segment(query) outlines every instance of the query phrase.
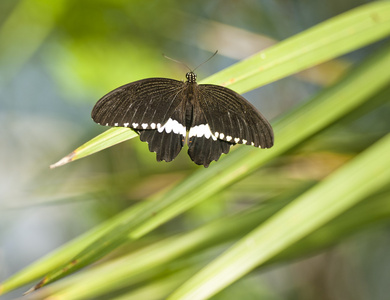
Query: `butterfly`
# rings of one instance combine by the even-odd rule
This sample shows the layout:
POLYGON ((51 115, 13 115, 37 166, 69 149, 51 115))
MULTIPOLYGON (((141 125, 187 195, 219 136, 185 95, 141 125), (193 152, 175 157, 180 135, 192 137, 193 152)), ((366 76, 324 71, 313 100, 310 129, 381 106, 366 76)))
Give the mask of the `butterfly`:
POLYGON ((212 161, 217 161, 223 152, 227 154, 231 146, 237 144, 244 144, 262 148, 269 148, 273 146, 274 139, 272 127, 266 119, 242 96, 228 88, 216 85, 196 83, 196 74, 191 71, 186 74, 186 82, 165 78, 150 78, 137 81, 118 87, 101 98, 94 107, 91 114, 93 120, 100 125, 126 127, 131 128, 139 134, 141 141, 148 143, 149 150, 156 153, 157 161, 163 161, 170 162, 178 155, 187 140, 188 153, 192 161, 207 168, 212 161))

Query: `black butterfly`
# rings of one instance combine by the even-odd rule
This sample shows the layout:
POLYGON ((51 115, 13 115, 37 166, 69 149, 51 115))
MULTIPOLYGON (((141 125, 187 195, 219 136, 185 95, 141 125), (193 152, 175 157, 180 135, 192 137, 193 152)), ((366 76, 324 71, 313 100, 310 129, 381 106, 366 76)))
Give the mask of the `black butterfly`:
POLYGON ((235 144, 246 144, 261 148, 269 148, 273 146, 273 130, 268 121, 243 97, 230 89, 216 85, 196 83, 196 74, 191 71, 186 74, 187 82, 164 78, 149 78, 130 83, 113 90, 98 101, 92 111, 92 119, 99 124, 107 126, 129 127, 139 133, 141 141, 148 142, 150 152, 156 152, 157 161, 172 161, 181 150, 185 142, 187 131, 189 131, 187 140, 189 157, 197 164, 206 167, 214 160, 218 160, 222 153, 228 153, 231 146, 235 144))

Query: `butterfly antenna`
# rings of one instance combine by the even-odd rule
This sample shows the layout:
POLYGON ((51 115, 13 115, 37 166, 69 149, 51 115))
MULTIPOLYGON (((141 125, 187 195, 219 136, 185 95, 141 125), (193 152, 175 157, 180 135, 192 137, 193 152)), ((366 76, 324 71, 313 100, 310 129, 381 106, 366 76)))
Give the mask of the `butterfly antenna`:
POLYGON ((189 66, 187 65, 181 61, 179 61, 167 56, 168 55, 162 54, 165 58, 166 58, 177 63, 181 64, 186 67, 186 68, 190 70, 189 71, 193 72, 198 68, 213 58, 218 52, 218 50, 216 50, 214 54, 207 59, 207 60, 203 62, 194 69, 192 71, 191 68, 187 67, 189 66))
POLYGON ((186 64, 182 62, 169 57, 164 54, 162 54, 164 57, 170 60, 180 64, 184 66, 191 71, 191 67, 190 69, 186 64))
POLYGON ((218 52, 218 50, 216 50, 214 54, 211 56, 205 61, 196 67, 193 71, 193 72, 198 68, 213 58, 218 52))

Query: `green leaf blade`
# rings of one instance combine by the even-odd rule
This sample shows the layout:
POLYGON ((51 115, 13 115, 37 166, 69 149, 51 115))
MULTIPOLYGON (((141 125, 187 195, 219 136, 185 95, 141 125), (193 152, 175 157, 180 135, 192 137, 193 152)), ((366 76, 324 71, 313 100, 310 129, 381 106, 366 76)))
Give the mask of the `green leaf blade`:
POLYGON ((275 81, 321 63, 337 57, 384 38, 390 34, 390 1, 377 1, 372 3, 361 6, 321 23, 260 52, 247 59, 240 62, 229 68, 207 78, 204 82, 223 85, 242 93, 275 81))
POLYGON ((170 300, 181 299, 207 299, 228 285, 279 253, 295 242, 309 234, 378 189, 387 185, 390 181, 390 134, 382 139, 345 166, 331 175, 322 182, 298 198, 245 237, 189 280, 169 297, 170 300), (345 182, 345 178, 350 179, 345 182))
POLYGON ((49 167, 52 169, 63 165, 98 152, 112 146, 122 142, 133 138, 137 136, 135 132, 128 128, 111 128, 106 131, 92 139, 86 143, 79 147, 68 155, 63 158, 49 167))

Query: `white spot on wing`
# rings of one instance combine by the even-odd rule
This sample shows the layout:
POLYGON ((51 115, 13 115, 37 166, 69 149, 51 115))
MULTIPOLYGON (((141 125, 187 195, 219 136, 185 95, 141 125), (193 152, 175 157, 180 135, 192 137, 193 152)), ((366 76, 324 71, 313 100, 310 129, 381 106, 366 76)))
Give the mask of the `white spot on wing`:
POLYGON ((243 144, 247 144, 247 140, 243 139, 242 140, 243 144))
POLYGON ((226 140, 229 141, 233 138, 230 136, 226 136, 226 140))
POLYGON ((128 127, 129 125, 129 123, 124 123, 124 125, 123 123, 124 127, 128 127))
POLYGON ((238 143, 240 139, 241 138, 236 138, 234 139, 235 143, 238 143))
POLYGON ((186 135, 186 128, 176 120, 169 118, 167 122, 166 122, 162 127, 160 123, 157 124, 157 129, 160 133, 164 131, 167 133, 168 133, 172 132, 176 134, 180 134, 184 136, 186 135))
POLYGON ((132 123, 133 128, 137 128, 139 124, 137 123, 132 123))
POLYGON ((109 126, 108 122, 107 124, 106 122, 105 126, 109 126))
POLYGON ((114 126, 118 126, 118 123, 115 123, 114 126))
POLYGON ((156 124, 155 123, 151 123, 150 126, 153 130, 154 129, 156 128, 156 124))
POLYGON ((251 142, 251 145, 254 146, 254 142, 251 142))
POLYGON ((148 126, 148 124, 146 123, 144 123, 141 125, 143 129, 146 129, 148 126))
POLYGON ((217 136, 213 135, 208 124, 199 124, 201 125, 197 125, 191 128, 190 129, 189 134, 189 138, 193 137, 194 136, 199 137, 203 137, 203 136, 208 139, 211 137, 213 140, 217 140, 217 136))
POLYGON ((219 138, 222 139, 224 138, 224 134, 222 133, 220 133, 219 138))

